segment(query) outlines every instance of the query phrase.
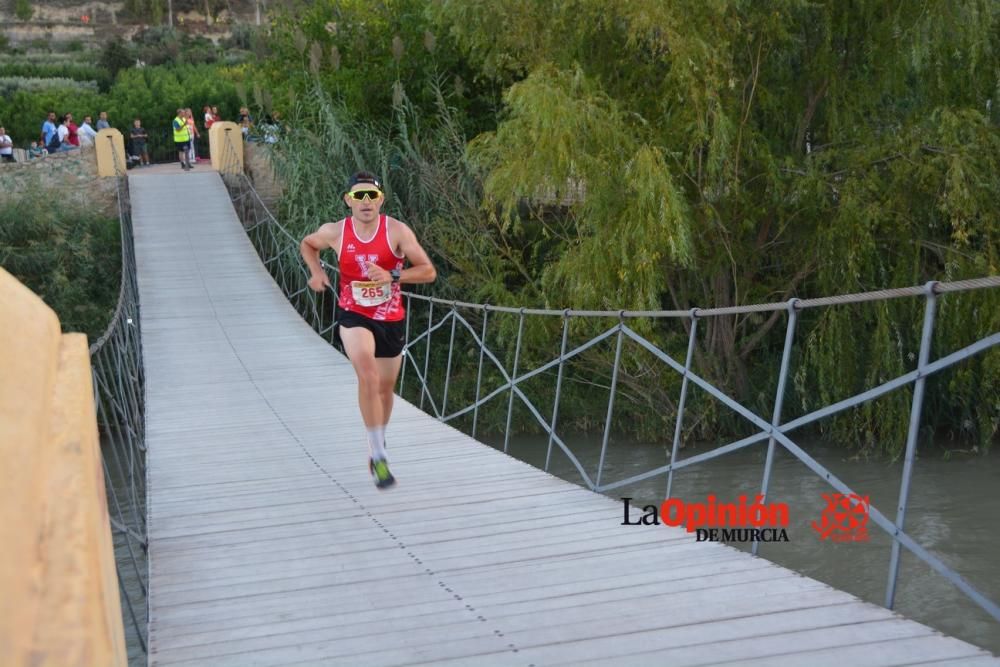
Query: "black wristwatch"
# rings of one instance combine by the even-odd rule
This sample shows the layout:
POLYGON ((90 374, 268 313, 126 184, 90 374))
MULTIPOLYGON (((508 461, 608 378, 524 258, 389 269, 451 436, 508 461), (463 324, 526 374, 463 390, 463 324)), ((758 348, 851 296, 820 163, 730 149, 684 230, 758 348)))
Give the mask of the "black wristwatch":
POLYGON ((393 269, 389 272, 393 283, 399 283, 401 276, 401 269, 393 269))

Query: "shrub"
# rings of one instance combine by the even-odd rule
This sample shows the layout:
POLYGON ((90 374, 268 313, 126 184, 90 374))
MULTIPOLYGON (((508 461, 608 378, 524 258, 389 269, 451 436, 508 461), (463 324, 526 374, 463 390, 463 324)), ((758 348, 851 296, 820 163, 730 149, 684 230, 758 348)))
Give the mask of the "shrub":
POLYGON ((52 88, 81 91, 91 91, 96 92, 98 88, 96 81, 79 81, 63 78, 42 78, 13 76, 15 77, 0 77, 0 97, 12 97, 17 91, 22 90, 35 92, 52 88))
POLYGON ((22 21, 27 21, 32 18, 34 11, 29 0, 15 0, 14 5, 14 13, 17 18, 22 21))
POLYGON ((0 265, 42 298, 58 315, 65 331, 83 331, 92 342, 105 330, 116 304, 120 280, 120 242, 118 221, 62 203, 58 193, 34 186, 28 192, 8 198, 0 209, 0 265))

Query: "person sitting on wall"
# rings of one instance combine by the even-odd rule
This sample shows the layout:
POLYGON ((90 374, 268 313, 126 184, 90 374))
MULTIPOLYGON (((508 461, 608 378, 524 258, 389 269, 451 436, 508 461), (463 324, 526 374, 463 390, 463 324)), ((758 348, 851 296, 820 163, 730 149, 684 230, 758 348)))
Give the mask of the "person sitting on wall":
POLYGON ((37 141, 32 141, 28 150, 29 159, 33 159, 40 158, 45 156, 49 153, 44 146, 40 146, 37 141))
POLYGON ((57 134, 58 142, 56 150, 59 152, 66 152, 76 148, 67 141, 70 133, 68 126, 67 126, 69 115, 67 114, 60 119, 60 123, 57 129, 57 134))
POLYGON ((15 162, 13 154, 13 142, 10 136, 6 134, 5 128, 0 125, 0 160, 7 162, 15 162))
POLYGON ((92 121, 91 116, 88 115, 84 117, 83 121, 78 130, 81 146, 93 146, 98 132, 92 127, 92 121))
POLYGON ((78 126, 74 123, 73 116, 70 112, 65 115, 65 123, 68 130, 68 135, 66 142, 73 148, 80 148, 80 139, 78 131, 79 130, 78 126))

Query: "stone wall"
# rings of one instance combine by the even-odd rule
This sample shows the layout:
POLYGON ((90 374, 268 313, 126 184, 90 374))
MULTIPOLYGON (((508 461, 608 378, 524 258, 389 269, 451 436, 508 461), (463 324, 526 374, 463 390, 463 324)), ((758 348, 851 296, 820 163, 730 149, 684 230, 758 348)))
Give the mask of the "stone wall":
POLYGON ((12 164, 0 162, 0 193, 22 193, 34 189, 57 190, 68 199, 90 209, 96 209, 111 217, 117 217, 117 205, 115 195, 115 178, 100 178, 98 174, 95 148, 87 147, 63 153, 58 153, 40 158, 12 164))

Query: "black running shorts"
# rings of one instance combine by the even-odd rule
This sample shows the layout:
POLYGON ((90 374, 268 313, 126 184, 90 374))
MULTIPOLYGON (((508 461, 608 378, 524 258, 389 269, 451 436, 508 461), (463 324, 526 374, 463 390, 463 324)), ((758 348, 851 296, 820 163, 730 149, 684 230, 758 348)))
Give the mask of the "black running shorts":
POLYGON ((375 342, 375 358, 394 358, 401 354, 405 344, 405 321, 401 320, 393 322, 374 320, 351 311, 340 310, 337 325, 346 328, 362 327, 372 332, 375 342))

